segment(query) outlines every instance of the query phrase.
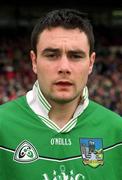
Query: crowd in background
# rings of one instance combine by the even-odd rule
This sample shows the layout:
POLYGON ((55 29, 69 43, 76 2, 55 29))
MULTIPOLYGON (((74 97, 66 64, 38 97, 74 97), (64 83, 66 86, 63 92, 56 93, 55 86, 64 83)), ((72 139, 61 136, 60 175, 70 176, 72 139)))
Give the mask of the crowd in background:
POLYGON ((1 38, 0 43, 0 104, 2 104, 6 102, 14 99, 20 96, 25 94, 27 91, 28 90, 32 88, 32 85, 35 79, 34 73, 32 71, 31 63, 29 55, 29 46, 26 38, 24 37, 19 38, 15 37, 17 38, 1 38))
MULTIPOLYGON (((31 61, 29 55, 30 46, 29 41, 25 37, 13 38, 9 38, 1 37, 0 40, 0 104, 10 101, 20 96, 25 94, 27 91, 31 89, 36 77, 32 71, 31 61)), ((96 60, 93 72, 90 76, 88 83, 89 90, 89 94, 90 98, 112 110, 116 112, 122 116, 122 54, 122 50, 108 45, 104 46, 100 44, 96 46, 97 57, 96 55, 96 60)))
POLYGON ((117 112, 118 114, 122 115, 122 54, 120 50, 116 49, 116 51, 113 51, 115 50, 110 48, 100 47, 100 53, 98 49, 98 53, 97 55, 93 73, 92 74, 89 80, 88 87, 89 85, 89 96, 94 100, 105 106, 113 111, 117 112))

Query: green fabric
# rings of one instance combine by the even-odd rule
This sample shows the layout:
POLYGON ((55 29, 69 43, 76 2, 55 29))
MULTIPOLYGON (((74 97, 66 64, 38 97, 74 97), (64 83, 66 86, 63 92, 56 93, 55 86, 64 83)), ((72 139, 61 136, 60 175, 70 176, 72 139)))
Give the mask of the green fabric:
POLYGON ((50 128, 44 124, 38 116, 31 110, 26 101, 26 99, 23 95, 23 97, 17 99, 0 106, 0 180, 122 180, 122 167, 121 163, 122 151, 122 118, 118 115, 91 101, 84 113, 79 116, 76 126, 70 131, 66 133, 59 133, 50 128), (86 151, 88 160, 86 161, 83 160, 83 142, 96 142, 95 147, 92 143, 91 150, 87 145, 86 151), (98 155, 100 159, 94 160, 90 160, 92 152, 98 155), (100 149, 96 146, 97 142, 100 149), (91 151, 88 153, 87 151, 91 151))

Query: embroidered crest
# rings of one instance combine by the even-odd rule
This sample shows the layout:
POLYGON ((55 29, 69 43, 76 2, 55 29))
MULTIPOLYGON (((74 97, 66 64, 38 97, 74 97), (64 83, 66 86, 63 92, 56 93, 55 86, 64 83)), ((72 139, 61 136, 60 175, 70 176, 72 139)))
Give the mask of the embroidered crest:
POLYGON ((92 167, 96 167, 100 165, 103 165, 103 146, 102 139, 100 138, 80 138, 80 148, 81 150, 83 163, 86 165, 88 165, 92 167))
POLYGON ((19 143, 19 146, 16 148, 13 159, 18 162, 25 163, 29 163, 34 161, 38 159, 38 154, 35 148, 31 143, 27 141, 23 141, 20 145, 19 143))

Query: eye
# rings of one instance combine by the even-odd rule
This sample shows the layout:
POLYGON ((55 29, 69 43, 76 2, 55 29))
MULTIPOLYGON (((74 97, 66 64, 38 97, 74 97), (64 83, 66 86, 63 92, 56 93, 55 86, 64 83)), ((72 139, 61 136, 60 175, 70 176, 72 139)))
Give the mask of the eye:
POLYGON ((73 55, 72 56, 72 57, 77 59, 78 58, 83 58, 79 55, 75 54, 73 55))
POLYGON ((69 59, 73 60, 74 61, 80 61, 84 59, 85 59, 86 55, 86 53, 81 51, 80 52, 78 51, 70 51, 68 54, 69 59))
POLYGON ((47 53, 49 54, 45 54, 45 58, 46 57, 50 59, 54 59, 58 58, 58 54, 54 53, 47 53))
POLYGON ((72 60, 81 60, 83 57, 81 55, 77 54, 72 54, 68 57, 72 60))
POLYGON ((48 54, 46 54, 46 57, 55 57, 56 55, 52 53, 48 54))

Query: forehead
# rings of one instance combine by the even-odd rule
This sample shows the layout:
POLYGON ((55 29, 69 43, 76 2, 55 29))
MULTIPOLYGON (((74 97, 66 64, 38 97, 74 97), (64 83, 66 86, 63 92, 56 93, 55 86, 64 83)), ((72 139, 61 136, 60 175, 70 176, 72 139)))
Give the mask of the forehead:
POLYGON ((79 30, 78 28, 74 29, 65 29, 61 27, 57 27, 57 28, 46 29, 40 34, 37 45, 38 46, 41 48, 43 48, 47 46, 49 46, 57 48, 61 46, 69 47, 73 48, 74 46, 74 48, 81 47, 81 48, 85 47, 89 48, 88 39, 85 33, 79 30))

